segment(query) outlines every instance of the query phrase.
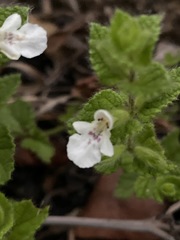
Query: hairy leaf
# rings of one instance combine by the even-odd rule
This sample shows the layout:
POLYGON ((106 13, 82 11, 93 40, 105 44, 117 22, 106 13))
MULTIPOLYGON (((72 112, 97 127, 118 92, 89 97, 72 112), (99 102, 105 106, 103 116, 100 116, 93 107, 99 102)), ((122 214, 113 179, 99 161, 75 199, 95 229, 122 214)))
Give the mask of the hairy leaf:
POLYGON ((104 109, 110 111, 110 112, 117 109, 115 108, 122 107, 126 100, 124 95, 119 94, 114 91, 109 89, 110 90, 103 90, 100 92, 96 94, 84 105, 82 110, 78 113, 77 117, 74 118, 70 121, 69 122, 70 126, 73 122, 78 121, 86 121, 90 122, 94 120, 94 114, 96 110, 100 109, 104 109))
POLYGON ((109 158, 105 157, 101 162, 96 165, 96 167, 95 167, 98 172, 100 172, 108 174, 115 172, 117 170, 118 170, 120 163, 120 159, 121 155, 125 149, 125 146, 123 145, 118 145, 114 146, 114 154, 113 156, 109 158))
POLYGON ((0 194, 0 238, 1 240, 3 236, 10 230, 13 225, 14 222, 13 209, 11 202, 1 193, 0 194))
POLYGON ((180 166, 180 145, 179 138, 180 134, 179 129, 175 129, 167 135, 167 136, 163 138, 162 142, 162 146, 163 146, 165 150, 165 154, 169 160, 175 163, 179 166, 180 166))
POLYGON ((14 223, 13 227, 10 232, 6 237, 5 240, 21 240, 19 239, 27 240, 32 239, 35 233, 35 232, 40 226, 43 222, 47 216, 48 212, 48 208, 42 209, 35 208, 31 201, 22 201, 20 202, 15 202, 13 203, 14 217, 14 223))
POLYGON ((115 191, 115 195, 120 198, 127 198, 131 196, 132 196, 132 195, 134 191, 134 185, 137 178, 137 174, 135 173, 123 173, 120 177, 118 184, 115 191))
POLYGON ((5 77, 0 77, 0 104, 2 104, 6 102, 12 95, 13 94, 16 92, 18 85, 19 87, 20 81, 20 75, 18 74, 10 74, 12 75, 3 76, 5 77))

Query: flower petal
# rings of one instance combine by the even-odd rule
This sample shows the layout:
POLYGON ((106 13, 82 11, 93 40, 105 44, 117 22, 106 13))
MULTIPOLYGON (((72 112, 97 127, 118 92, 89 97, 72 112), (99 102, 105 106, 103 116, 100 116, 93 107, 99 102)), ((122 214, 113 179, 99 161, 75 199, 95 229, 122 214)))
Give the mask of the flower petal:
POLYGON ((32 24, 28 23, 24 25, 23 25, 19 31, 18 32, 20 36, 20 40, 15 43, 17 48, 21 54, 23 56, 27 58, 32 58, 41 54, 47 47, 47 34, 45 30, 41 27, 36 24, 32 24), (21 35, 23 35, 22 39, 21 40, 21 35))
POLYGON ((4 22, 1 28, 0 29, 0 30, 7 31, 16 31, 21 25, 21 16, 19 14, 15 13, 11 15, 4 21, 4 22))
POLYGON ((67 150, 68 158, 81 168, 89 168, 93 166, 101 160, 101 154, 99 148, 99 144, 98 146, 97 142, 93 142, 93 140, 90 144, 87 136, 77 134, 73 134, 69 139, 69 141, 67 145, 67 150))
POLYGON ((19 53, 15 47, 10 45, 3 42, 1 42, 0 45, 0 52, 4 53, 8 58, 13 60, 17 60, 19 59, 21 54, 19 53))
POLYGON ((108 111, 103 109, 101 109, 97 110, 94 114, 94 118, 97 122, 98 119, 102 119, 102 118, 107 121, 109 126, 109 130, 111 130, 113 126, 113 117, 108 111))
POLYGON ((110 133, 107 131, 103 133, 102 139, 100 143, 101 144, 100 147, 100 151, 103 155, 111 157, 111 155, 112 157, 114 153, 114 149, 112 144, 110 140, 110 133))
POLYGON ((88 131, 92 128, 92 124, 88 122, 82 121, 77 121, 73 123, 73 126, 76 131, 80 134, 84 134, 88 133, 88 131))

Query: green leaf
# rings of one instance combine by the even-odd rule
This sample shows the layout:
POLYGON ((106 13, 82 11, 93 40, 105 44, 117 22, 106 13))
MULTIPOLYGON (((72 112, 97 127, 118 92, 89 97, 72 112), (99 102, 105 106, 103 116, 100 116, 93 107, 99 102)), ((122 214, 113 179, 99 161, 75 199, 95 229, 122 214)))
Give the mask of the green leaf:
POLYGON ((12 205, 10 201, 1 193, 0 194, 0 238, 1 240, 3 236, 10 230, 13 225, 14 222, 13 211, 12 205))
POLYGON ((6 102, 16 91, 18 87, 20 84, 20 75, 18 74, 10 74, 12 75, 5 76, 0 78, 0 104, 2 104, 6 102))
POLYGON ((51 159, 55 152, 53 146, 52 146, 43 132, 39 131, 36 129, 33 134, 29 137, 22 140, 21 145, 22 147, 32 151, 33 152, 44 162, 47 163, 49 163, 51 159))
POLYGON ((21 240, 19 239, 28 240, 34 237, 35 232, 45 220, 48 214, 48 208, 41 209, 35 208, 31 201, 23 201, 19 202, 15 202, 13 203, 14 215, 14 223, 13 227, 7 236, 5 240, 21 240))
MULTIPOLYGON (((25 102, 19 100, 13 103, 8 105, 8 108, 14 120, 15 121, 19 124, 21 129, 27 134, 27 130, 28 132, 32 131, 32 129, 36 128, 35 117, 35 115, 31 106, 31 105, 25 102)), ((16 133, 16 128, 15 131, 16 133)))
MULTIPOLYGON (((160 111, 167 106, 172 103, 173 100, 177 99, 177 97, 180 93, 180 67, 169 72, 169 77, 167 78, 171 79, 166 83, 163 83, 163 81, 159 79, 159 84, 161 84, 165 87, 161 87, 161 90, 159 90, 159 94, 151 95, 151 98, 146 101, 144 101, 139 110, 139 117, 144 121, 148 121, 156 116, 160 111)), ((156 83, 157 90, 159 88, 156 83)))
POLYGON ((109 85, 113 86, 111 85, 118 83, 119 83, 120 79, 124 79, 127 74, 128 74, 126 70, 128 65, 127 61, 123 61, 122 55, 121 57, 121 61, 119 61, 119 55, 116 54, 116 51, 113 46, 109 38, 109 32, 108 28, 96 23, 92 23, 90 27, 90 39, 89 43, 90 47, 90 57, 91 63, 102 84, 109 85))
POLYGON ((136 157, 135 161, 138 168, 142 169, 143 172, 147 171, 148 172, 152 171, 150 172, 153 174, 160 172, 161 173, 166 173, 168 168, 168 165, 164 156, 153 150, 153 149, 141 146, 136 146, 134 150, 135 156, 136 157))
POLYGON ((150 175, 146 175, 142 176, 139 176, 136 181, 134 186, 134 190, 136 194, 137 197, 146 198, 152 198, 160 202, 162 202, 163 198, 162 199, 162 194, 160 194, 156 185, 156 179, 150 175))
POLYGON ((4 6, 0 7, 0 27, 3 24, 6 19, 6 18, 15 13, 19 14, 20 15, 21 15, 23 25, 27 20, 27 16, 29 11, 29 7, 14 5, 12 5, 7 7, 4 6))
POLYGON ((111 20, 110 33, 113 42, 119 54, 123 55, 125 52, 128 60, 141 65, 145 65, 150 63, 155 43, 157 41, 160 31, 160 26, 161 16, 150 16, 132 17, 128 14, 120 10, 117 10, 111 20))
POLYGON ((180 166, 180 148, 179 135, 180 137, 179 129, 176 129, 171 132, 165 137, 162 140, 162 146, 163 146, 165 150, 165 154, 169 160, 170 159, 173 162, 180 166))
POLYGON ((150 124, 144 124, 142 131, 137 135, 135 139, 136 145, 141 145, 148 148, 152 149, 160 154, 164 156, 164 150, 161 145, 159 141, 156 139, 155 130, 154 132, 154 127, 153 125, 149 123, 150 124))
POLYGON ((143 58, 148 56, 150 61, 152 58, 153 51, 156 43, 158 40, 161 30, 161 26, 162 16, 160 15, 142 15, 137 18, 137 19, 140 26, 142 30, 146 32, 148 30, 149 34, 150 32, 151 34, 147 36, 147 39, 146 46, 143 50, 140 57, 142 58, 142 62, 144 59, 145 63, 147 60, 143 58))
POLYGON ((111 20, 111 22, 110 31, 113 42, 117 47, 117 49, 121 52, 129 50, 127 51, 129 51, 133 50, 131 48, 135 46, 137 47, 140 43, 141 42, 142 44, 142 38, 140 42, 140 38, 142 37, 141 32, 140 26, 139 25, 137 19, 132 17, 128 14, 120 10, 116 10, 115 14, 114 15, 111 20))
POLYGON ((129 87, 131 92, 137 96, 141 96, 143 97, 143 101, 146 101, 146 99, 152 99, 153 96, 159 96, 162 92, 167 91, 168 86, 171 86, 171 82, 169 77, 168 74, 165 69, 161 64, 154 62, 145 67, 140 68, 137 72, 137 76, 135 80, 129 87))
POLYGON ((95 167, 98 172, 100 172, 108 174, 115 172, 117 170, 118 170, 120 163, 120 159, 121 155, 124 151, 125 149, 125 145, 117 145, 115 146, 114 147, 114 155, 111 157, 107 157, 109 158, 105 157, 106 158, 102 159, 100 163, 96 164, 96 166, 95 167))
POLYGON ((135 173, 123 173, 120 177, 118 184, 115 191, 115 196, 119 197, 120 198, 127 198, 131 196, 132 196, 132 195, 134 191, 134 185, 137 178, 137 174, 135 173))
POLYGON ((110 111, 110 112, 117 108, 122 107, 126 100, 125 101, 125 96, 117 93, 114 91, 109 89, 107 90, 103 90, 93 96, 84 106, 82 110, 78 113, 77 117, 73 118, 70 122, 69 120, 69 127, 71 127, 72 123, 76 121, 85 121, 90 122, 94 120, 93 118, 94 116, 95 111, 99 109, 104 109, 110 111))
POLYGON ((157 181, 156 186, 159 192, 162 196, 162 198, 164 198, 168 199, 172 201, 176 201, 180 199, 180 177, 178 176, 170 175, 166 175, 168 176, 159 176, 157 179, 157 181))
POLYGON ((1 186, 3 184, 10 179, 11 175, 12 170, 13 172, 14 166, 13 158, 14 150, 14 145, 12 139, 12 138, 9 133, 9 132, 5 126, 0 126, 0 182, 1 186))
POLYGON ((0 124, 5 126, 10 130, 8 131, 15 133, 13 132, 18 133, 22 133, 22 129, 19 123, 13 116, 11 112, 8 107, 9 106, 5 106, 1 108, 0 109, 0 124))

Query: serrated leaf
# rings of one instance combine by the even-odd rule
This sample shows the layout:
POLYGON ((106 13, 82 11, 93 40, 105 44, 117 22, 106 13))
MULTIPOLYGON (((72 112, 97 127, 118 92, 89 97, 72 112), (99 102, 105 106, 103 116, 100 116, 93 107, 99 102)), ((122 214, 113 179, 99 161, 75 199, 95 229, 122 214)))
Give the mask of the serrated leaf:
MULTIPOLYGON (((159 94, 153 95, 151 95, 151 98, 143 103, 140 108, 139 111, 139 117, 144 121, 148 121, 153 118, 164 108, 170 104, 175 100, 180 93, 180 72, 179 68, 177 69, 175 69, 169 72, 169 77, 167 78, 171 79, 166 83, 164 83, 164 88, 161 87, 161 89, 159 92, 159 94)), ((159 78, 160 83, 163 84, 162 81, 161 82, 159 78)))
POLYGON ((114 15, 111 20, 111 24, 110 28, 111 36, 113 40, 114 43, 120 51, 125 51, 135 45, 140 44, 140 38, 142 37, 141 34, 141 30, 139 25, 137 19, 132 17, 127 13, 117 9, 114 15))
POLYGON ((139 176, 136 181, 134 186, 134 190, 136 194, 136 196, 143 198, 152 198, 160 202, 162 202, 163 199, 161 194, 159 192, 156 186, 156 179, 150 175, 145 175, 143 176, 139 176))
POLYGON ((14 166, 13 158, 14 150, 14 145, 12 139, 12 138, 9 133, 9 132, 6 127, 1 125, 0 128, 0 182, 1 186, 3 184, 10 179, 11 175, 12 170, 13 172, 14 166))
POLYGON ((152 54, 154 46, 160 32, 160 16, 149 16, 133 17, 126 13, 120 10, 117 10, 112 18, 111 22, 110 31, 113 42, 116 46, 117 51, 123 55, 124 51, 127 55, 128 60, 141 65, 145 65, 151 62, 152 54), (145 26, 151 26, 148 28, 145 26))
POLYGON ((153 125, 149 123, 144 125, 142 131, 135 137, 135 141, 137 145, 141 145, 146 147, 152 149, 162 155, 164 155, 164 150, 161 145, 159 141, 156 139, 155 130, 154 132, 154 127, 153 125))
POLYGON ((115 172, 119 168, 120 164, 119 160, 126 147, 124 146, 126 145, 117 145, 115 146, 114 147, 114 155, 111 157, 106 158, 102 159, 100 163, 96 164, 95 169, 99 172, 105 173, 108 174, 115 172))
POLYGON ((79 113, 80 117, 83 117, 85 121, 92 120, 93 120, 93 115, 96 110, 101 109, 105 109, 111 111, 112 111, 118 107, 120 108, 125 102, 125 96, 117 93, 114 91, 109 89, 107 90, 103 90, 96 94, 90 99, 88 103, 84 105, 83 110, 79 113))
POLYGON ((1 240, 3 236, 10 230, 13 225, 14 222, 13 209, 11 202, 1 193, 0 194, 0 238, 1 240))
POLYGON ((176 129, 171 132, 165 137, 162 140, 162 146, 163 146, 165 150, 165 154, 169 160, 175 163, 179 166, 180 164, 180 148, 179 135, 180 137, 179 129, 176 129))
POLYGON ((176 201, 180 199, 180 177, 178 176, 170 175, 166 175, 168 176, 159 176, 157 179, 156 187, 161 195, 162 195, 162 198, 166 198, 172 201, 176 201))
POLYGON ((4 103, 16 92, 17 88, 20 84, 20 75, 18 74, 10 74, 12 75, 5 76, 0 78, 0 104, 3 104, 4 103))
POLYGON ((96 94, 84 105, 82 110, 79 112, 77 117, 72 119, 73 120, 69 121, 69 125, 71 125, 73 122, 78 120, 90 122, 93 121, 94 112, 99 109, 104 109, 110 111, 110 112, 117 108, 122 107, 126 100, 124 95, 119 94, 112 90, 108 89, 109 90, 103 90, 96 94))
POLYGON ((136 146, 134 150, 135 156, 136 157, 135 161, 139 169, 142 169, 143 172, 150 172, 153 174, 160 172, 161 173, 166 173, 168 169, 168 165, 164 156, 161 154, 153 150, 153 149, 141 146, 136 146))
POLYGON ((121 157, 121 161, 120 162, 121 166, 126 173, 130 173, 134 172, 134 153, 131 152, 127 150, 123 152, 121 157))
POLYGON ((148 60, 144 59, 144 55, 145 57, 149 56, 149 61, 152 57, 152 56, 155 44, 158 40, 161 30, 161 26, 162 16, 160 15, 142 15, 137 18, 137 19, 140 26, 142 30, 150 32, 152 34, 148 35, 146 46, 143 50, 140 57, 141 57, 143 62, 143 60, 147 61, 148 60))
POLYGON ((5 240, 21 240, 19 239, 27 240, 32 239, 35 233, 35 232, 40 226, 46 218, 48 214, 48 208, 41 209, 35 208, 31 201, 24 201, 20 202, 15 202, 13 203, 14 215, 14 223, 13 227, 8 235, 7 235, 5 240))
POLYGON ((111 43, 110 39, 109 38, 109 31, 107 27, 102 26, 99 24, 93 23, 90 27, 90 39, 89 43, 90 47, 90 58, 93 68, 98 76, 102 84, 109 85, 113 86, 111 85, 118 83, 122 79, 124 79, 127 74, 128 74, 126 70, 128 65, 127 61, 123 61, 122 55, 121 57, 121 61, 119 61, 119 57, 116 53, 116 51, 111 43))
POLYGON ((131 87, 131 92, 137 95, 142 96, 144 101, 149 98, 152 99, 153 96, 159 96, 163 91, 167 90, 168 86, 171 86, 171 81, 164 67, 160 64, 156 62, 153 62, 147 66, 140 69, 138 71, 136 79, 129 87, 131 87))
POLYGON ((123 173, 120 177, 119 182, 118 180, 118 184, 115 191, 115 196, 119 197, 120 198, 127 198, 131 196, 132 196, 132 195, 134 191, 134 185, 137 178, 137 174, 135 173, 123 173))

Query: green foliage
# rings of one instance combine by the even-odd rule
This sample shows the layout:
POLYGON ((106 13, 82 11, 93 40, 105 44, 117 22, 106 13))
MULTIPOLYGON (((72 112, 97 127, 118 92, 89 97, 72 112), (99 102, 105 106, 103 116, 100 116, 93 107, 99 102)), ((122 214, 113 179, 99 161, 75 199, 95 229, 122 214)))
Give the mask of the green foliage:
MULTIPOLYGON (((13 156, 15 151, 15 146, 13 142, 13 137, 23 138, 22 145, 35 152, 41 159, 47 163, 53 155, 54 151, 47 137, 36 125, 34 112, 30 105, 24 102, 16 100, 16 97, 12 98, 20 84, 20 75, 18 74, 6 75, 0 78, 0 154, 0 185, 4 184, 11 178, 11 174, 14 168, 13 156)), ((47 216, 48 212, 48 208, 42 209, 38 209, 29 201, 16 202, 8 199, 0 192, 0 240, 33 240, 35 232, 39 227, 47 216)), ((27 16, 29 9, 28 7, 16 6, 11 5, 7 7, 0 6, 0 27, 8 17, 13 13, 17 13, 21 15, 23 25, 27 20, 27 16)), ((5 56, 0 53, 0 64, 2 65, 10 60, 5 56)))
POLYGON ((9 133, 9 132, 5 126, 1 125, 0 126, 0 183, 1 185, 8 181, 11 177, 11 172, 13 171, 14 167, 13 159, 14 149, 14 145, 12 139, 12 138, 9 133))
POLYGON ((12 6, 4 7, 6 6, 1 6, 0 9, 0 27, 3 24, 6 18, 15 13, 19 14, 20 15, 21 15, 23 25, 27 20, 28 13, 29 11, 29 7, 14 5, 10 5, 12 6))
POLYGON ((1 105, 7 101, 12 95, 13 94, 16 92, 18 85, 19 87, 20 81, 20 75, 18 74, 14 74, 6 76, 0 78, 0 105, 1 105))
POLYGON ((104 158, 101 162, 96 165, 96 170, 100 172, 108 174, 112 173, 116 171, 120 164, 120 158, 122 154, 125 150, 126 149, 125 145, 117 145, 119 146, 114 146, 114 155, 110 158, 104 157, 104 158))
POLYGON ((180 164, 180 147, 179 136, 180 134, 178 129, 174 129, 173 131, 169 133, 166 137, 164 137, 162 141, 162 145, 165 149, 165 153, 168 159, 172 159, 170 160, 172 161, 178 165, 179 168, 180 164))
POLYGON ((178 166, 179 166, 179 155, 176 149, 178 148, 177 134, 167 136, 163 143, 166 149, 166 155, 164 150, 156 136, 153 125, 153 120, 161 111, 175 100, 180 92, 180 68, 170 70, 166 69, 163 65, 153 60, 153 55, 156 43, 159 37, 162 17, 157 15, 133 17, 121 10, 117 10, 112 18, 109 26, 102 26, 96 23, 91 24, 90 29, 90 59, 94 70, 99 78, 101 84, 111 87, 112 89, 103 90, 94 95, 83 107, 79 112, 77 116, 70 121, 69 127, 72 127, 72 122, 80 120, 85 121, 92 122, 94 113, 97 109, 106 109, 114 116, 114 126, 111 132, 111 140, 114 146, 114 154, 111 158, 103 156, 101 162, 96 165, 96 170, 108 174, 116 171, 120 168, 123 168, 123 174, 120 179, 115 195, 122 197, 128 197, 134 192, 140 197, 153 198, 160 202, 165 198, 172 200, 178 200, 180 192, 180 182, 178 166))
POLYGON ((12 203, 13 210, 14 216, 14 222, 13 226, 10 231, 5 237, 3 240, 17 240, 21 239, 26 240, 33 239, 34 234, 37 229, 38 229, 40 224, 42 224, 48 213, 48 208, 43 209, 39 209, 35 208, 31 201, 22 201, 20 202, 16 202, 12 203))
POLYGON ((125 105, 126 97, 126 96, 122 94, 119 94, 109 89, 107 90, 103 90, 100 92, 96 94, 90 99, 88 103, 84 105, 83 109, 78 113, 78 117, 72 118, 70 122, 69 120, 69 125, 71 128, 71 124, 75 121, 93 121, 93 116, 95 111, 99 109, 105 109, 111 111, 115 110, 116 112, 117 107, 119 107, 123 106, 124 103, 125 105))
POLYGON ((47 138, 46 139, 46 135, 39 131, 36 131, 36 135, 35 133, 32 137, 28 137, 22 140, 21 146, 26 149, 30 150, 36 154, 43 162, 48 163, 49 163, 51 159, 54 154, 54 149, 51 145, 47 138))
POLYGON ((0 109, 0 113, 2 117, 0 119, 0 124, 5 125, 9 130, 12 133, 16 136, 21 137, 23 138, 21 146, 35 153, 40 159, 46 163, 49 163, 51 159, 54 154, 54 149, 51 145, 45 133, 39 129, 37 127, 35 121, 35 116, 32 107, 27 103, 26 103, 19 100, 9 105, 1 108, 0 109))
POLYGON ((0 194, 0 238, 1 240, 3 236, 12 228, 14 221, 13 212, 13 208, 11 203, 1 192, 0 194))
POLYGON ((133 195, 134 189, 134 185, 137 178, 137 174, 135 173, 123 173, 125 174, 121 175, 119 180, 118 185, 115 191, 115 196, 121 198, 126 198, 131 197, 132 193, 133 195))
MULTIPOLYGON (((22 134, 23 132, 27 134, 27 130, 28 132, 32 131, 32 129, 36 128, 36 124, 34 120, 35 120, 35 115, 32 108, 28 103, 19 100, 13 103, 8 105, 8 109, 10 113, 14 119, 19 125, 21 129, 22 134)), ((12 129, 12 132, 16 132, 18 130, 16 129, 12 129)))

